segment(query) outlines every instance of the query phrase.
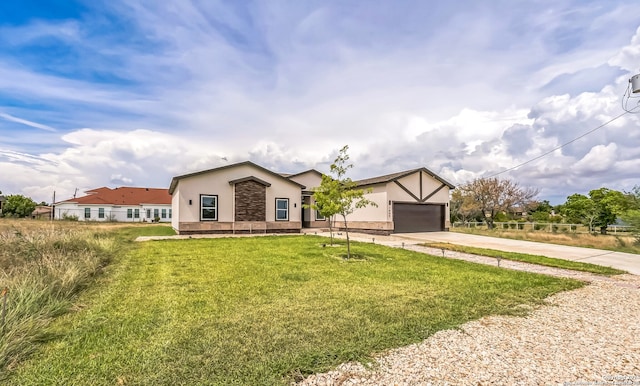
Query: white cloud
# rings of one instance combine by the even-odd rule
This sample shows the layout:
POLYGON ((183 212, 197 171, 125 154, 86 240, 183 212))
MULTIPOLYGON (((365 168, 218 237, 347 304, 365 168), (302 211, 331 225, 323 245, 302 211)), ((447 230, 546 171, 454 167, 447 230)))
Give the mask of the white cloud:
POLYGON ((572 166, 572 169, 580 174, 587 174, 600 173, 608 171, 614 166, 617 160, 617 146, 613 142, 605 146, 600 145, 595 146, 581 159, 572 166))
MULTIPOLYGON (((291 172, 313 167, 326 171, 338 148, 350 144, 355 179, 424 165, 456 183, 505 170, 540 155, 592 129, 620 113, 620 99, 628 78, 619 73, 638 70, 640 34, 635 16, 640 12, 640 4, 606 2, 528 3, 505 5, 499 2, 416 3, 409 9, 393 2, 346 5, 340 2, 280 4, 275 2, 225 4, 176 0, 169 5, 132 0, 124 2, 114 1, 67 22, 42 20, 0 30, 0 39, 19 49, 0 52, 0 100, 10 100, 0 118, 0 165, 3 171, 0 189, 49 195, 47 191, 63 185, 66 192, 111 184, 134 184, 153 187, 166 186, 174 175, 250 159, 272 169, 291 172), (73 59, 29 62, 17 52, 50 38, 73 53, 73 59), (127 23, 105 30, 105 23, 127 17, 127 23), (38 144, 33 133, 58 135, 38 144), (12 129, 16 123, 26 126, 24 133, 12 129), (28 180, 13 174, 28 173, 28 180), (11 129, 11 140, 2 138, 11 129)), ((541 159, 505 174, 558 196, 596 182, 622 188, 633 181, 633 172, 619 165, 635 165, 640 145, 637 116, 627 116, 541 159)))
POLYGON ((4 113, 0 113, 0 117, 5 119, 9 121, 20 123, 24 125, 40 129, 47 131, 51 131, 54 132, 57 130, 49 126, 30 121, 13 116, 9 114, 4 113))

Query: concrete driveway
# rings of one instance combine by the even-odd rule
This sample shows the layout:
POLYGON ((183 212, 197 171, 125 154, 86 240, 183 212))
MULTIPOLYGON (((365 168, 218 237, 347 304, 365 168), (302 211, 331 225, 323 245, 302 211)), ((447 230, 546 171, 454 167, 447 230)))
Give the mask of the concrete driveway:
POLYGON ((640 275, 640 255, 603 250, 568 246, 526 241, 515 240, 451 232, 426 232, 424 233, 412 233, 394 234, 393 236, 412 242, 443 242, 468 246, 514 252, 531 254, 608 266, 626 271, 636 275, 640 275))

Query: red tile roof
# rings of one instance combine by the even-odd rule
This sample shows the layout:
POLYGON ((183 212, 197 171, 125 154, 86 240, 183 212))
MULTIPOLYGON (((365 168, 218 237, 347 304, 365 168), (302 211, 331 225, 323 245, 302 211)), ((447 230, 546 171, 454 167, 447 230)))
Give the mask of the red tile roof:
POLYGON ((129 205, 152 204, 171 204, 171 196, 166 188, 149 188, 121 187, 113 189, 106 187, 102 187, 87 191, 88 195, 63 201, 61 202, 66 202, 82 204, 129 205))

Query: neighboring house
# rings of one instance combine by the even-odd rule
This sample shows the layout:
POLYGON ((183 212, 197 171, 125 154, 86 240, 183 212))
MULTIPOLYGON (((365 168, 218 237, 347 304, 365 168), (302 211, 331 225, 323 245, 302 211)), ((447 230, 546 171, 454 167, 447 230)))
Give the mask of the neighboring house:
POLYGON ((51 218, 52 211, 52 207, 50 206, 36 206, 35 210, 31 213, 31 218, 34 219, 39 219, 50 220, 51 218))
POLYGON ((129 187, 121 187, 113 189, 107 187, 103 187, 84 192, 88 195, 55 203, 54 208, 54 219, 77 218, 81 221, 107 221, 130 222, 150 222, 154 221, 165 222, 171 222, 172 216, 171 197, 166 189, 129 187))
MULTIPOLYGON (((313 204, 313 188, 320 186, 322 174, 314 169, 295 174, 278 174, 249 161, 179 176, 173 178, 169 190, 172 197, 173 218, 172 226, 180 234, 207 233, 253 233, 300 232, 302 228, 327 228, 329 219, 321 218, 318 212, 302 206, 313 204)), ((370 233, 384 234, 410 232, 442 231, 450 228, 449 207, 449 191, 455 187, 424 167, 387 175, 358 181, 356 186, 365 190, 365 197, 376 203, 377 207, 371 206, 354 211, 348 218, 349 229, 370 233)), ((342 218, 335 217, 333 222, 338 228, 343 227, 342 218)))
POLYGON ((0 216, 2 213, 2 211, 5 200, 6 202, 6 197, 2 195, 0 195, 0 216))

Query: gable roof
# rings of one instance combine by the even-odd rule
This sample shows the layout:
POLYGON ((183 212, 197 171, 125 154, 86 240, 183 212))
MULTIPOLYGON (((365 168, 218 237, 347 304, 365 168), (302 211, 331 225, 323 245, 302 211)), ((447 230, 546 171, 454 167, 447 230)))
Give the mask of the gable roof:
POLYGON ((283 174, 285 177, 290 179, 307 173, 312 172, 320 176, 324 175, 323 174, 315 169, 310 169, 298 173, 292 174, 283 174))
POLYGON ((437 180, 446 185, 451 189, 455 189, 455 186, 437 175, 425 167, 404 171, 390 174, 356 181, 355 182, 357 187, 367 186, 395 181, 406 176, 419 172, 424 172, 428 174, 437 180))
POLYGON ((88 195, 80 197, 74 198, 59 202, 56 204, 65 203, 90 204, 105 205, 129 205, 152 204, 171 204, 171 197, 168 193, 167 189, 153 188, 125 187, 121 187, 113 189, 106 187, 102 187, 87 191, 88 195))
POLYGON ((168 191, 171 196, 178 184, 179 180, 186 178, 209 173, 223 170, 245 165, 248 165, 265 172, 277 178, 299 186, 304 190, 305 186, 294 181, 286 177, 281 174, 277 173, 258 165, 250 161, 246 161, 238 163, 232 164, 216 168, 204 170, 196 172, 173 177, 168 191))

